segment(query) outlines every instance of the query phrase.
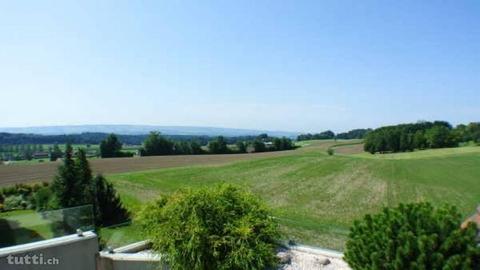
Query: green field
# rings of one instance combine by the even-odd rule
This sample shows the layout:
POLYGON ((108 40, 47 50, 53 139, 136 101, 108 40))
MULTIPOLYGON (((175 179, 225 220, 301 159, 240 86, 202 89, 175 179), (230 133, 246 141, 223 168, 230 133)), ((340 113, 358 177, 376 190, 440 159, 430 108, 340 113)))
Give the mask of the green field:
POLYGON ((272 208, 281 225, 286 238, 302 243, 342 250, 352 221, 368 213, 375 213, 385 206, 394 206, 402 202, 411 202, 427 200, 437 205, 448 203, 455 204, 465 216, 473 212, 480 199, 480 147, 468 147, 421 151, 411 153, 376 155, 357 153, 328 156, 325 149, 339 142, 325 141, 303 142, 304 146, 288 155, 257 160, 236 162, 228 165, 187 167, 108 175, 120 192, 125 203, 134 213, 145 202, 153 199, 161 194, 169 193, 183 187, 197 187, 223 182, 232 183, 244 186, 262 197, 272 208))
MULTIPOLYGON (((167 194, 184 187, 197 187, 224 182, 240 185, 251 190, 263 198, 271 207, 280 224, 286 240, 291 239, 301 243, 331 248, 339 250, 343 249, 348 230, 353 221, 368 213, 375 213, 385 206, 394 206, 402 202, 429 201, 437 205, 448 203, 455 204, 465 216, 472 214, 480 199, 480 147, 464 147, 379 155, 362 154, 359 141, 308 141, 300 148, 284 155, 245 161, 234 161, 228 164, 218 165, 182 167, 118 174, 112 174, 107 176, 115 185, 119 191, 126 206, 135 214, 142 204, 162 194, 167 194), (325 150, 332 146, 336 154, 329 157, 325 150)), ((14 242, 28 242, 28 239, 48 239, 54 235, 34 211, 20 210, 0 214, 0 218, 12 222, 25 229, 14 242)), ((100 229, 102 243, 115 247, 144 239, 134 223, 100 229)))

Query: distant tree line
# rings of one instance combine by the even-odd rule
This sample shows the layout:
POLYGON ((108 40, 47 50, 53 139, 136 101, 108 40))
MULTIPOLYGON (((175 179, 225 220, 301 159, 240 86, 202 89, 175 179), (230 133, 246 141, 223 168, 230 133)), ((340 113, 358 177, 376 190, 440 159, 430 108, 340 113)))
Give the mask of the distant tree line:
POLYGON ((347 132, 340 133, 336 134, 336 138, 339 139, 361 139, 365 138, 366 134, 373 130, 371 129, 354 129, 347 132))
POLYGON ((163 136, 157 132, 151 132, 144 142, 140 152, 141 156, 168 155, 175 155, 182 154, 186 155, 193 154, 225 154, 238 153, 257 152, 276 151, 287 150, 295 148, 295 146, 291 139, 284 137, 280 138, 274 137, 270 137, 266 134, 261 134, 256 137, 245 137, 246 140, 237 140, 233 147, 228 145, 233 144, 233 141, 227 138, 220 136, 208 142, 207 146, 204 149, 197 141, 173 141, 163 136))
POLYGON ((3 160, 23 160, 23 159, 27 160, 31 160, 33 157, 35 153, 44 151, 44 146, 40 144, 41 145, 33 144, 26 144, 24 145, 0 145, 0 159, 3 160))
MULTIPOLYGON (((208 154, 221 154, 274 151, 286 150, 294 148, 294 144, 291 139, 285 137, 281 138, 271 137, 266 134, 261 134, 257 136, 220 137, 198 136, 172 136, 162 135, 157 132, 152 132, 148 135, 142 135, 135 138, 144 138, 144 140, 136 143, 141 146, 138 150, 138 154, 142 156, 163 155, 185 155, 208 154)), ((47 147, 41 144, 0 144, 0 160, 30 160, 41 153, 43 158, 49 158, 51 162, 61 158, 66 154, 60 149, 57 143, 47 147)), ((121 135, 101 133, 83 133, 77 136, 87 136, 94 135, 96 141, 98 134, 104 135, 99 142, 99 152, 95 151, 94 155, 104 158, 123 157, 130 157, 134 155, 136 149, 124 150, 122 148, 126 143, 122 140, 126 135, 121 135)), ((15 141, 22 143, 27 141, 23 135, 33 136, 27 138, 42 138, 41 141, 47 136, 28 134, 18 134, 0 133, 0 142, 2 134, 4 141, 12 142, 15 141), (15 136, 12 135, 18 135, 18 140, 14 140, 15 136)), ((93 142, 84 138, 76 142, 93 142)), ((88 150, 91 144, 86 144, 88 150)), ((87 154, 91 156, 91 150, 87 154)), ((126 138, 131 138, 129 134, 126 138)), ((55 135, 51 138, 57 138, 55 135)))
MULTIPOLYGON (((0 145, 24 145, 29 144, 33 145, 50 144, 64 144, 68 143, 73 144, 99 144, 110 134, 106 133, 87 133, 63 135, 46 135, 34 134, 12 133, 0 133, 0 145)), ((207 143, 215 137, 203 135, 163 135, 163 137, 176 141, 182 142, 184 141, 189 142, 194 141, 203 146, 209 144, 207 143)), ((124 144, 133 145, 141 145, 150 134, 136 135, 128 135, 116 134, 117 138, 124 144)), ((257 136, 235 136, 225 138, 229 144, 235 143, 238 141, 242 141, 254 139, 257 136)))
POLYGON ((316 140, 337 139, 363 139, 367 133, 371 131, 371 129, 355 129, 350 131, 342 133, 335 134, 333 131, 329 130, 323 132, 312 134, 311 133, 303 134, 297 136, 297 141, 312 140, 316 140))
MULTIPOLYGON (((51 161, 55 161, 58 159, 63 157, 64 154, 57 143, 52 146, 45 146, 41 144, 32 144, 0 145, 0 161, 14 160, 15 161, 23 160, 42 159, 48 159, 51 161)), ((87 149, 89 146, 87 143, 87 149)))
POLYGON ((445 148, 443 147, 455 147, 464 142, 471 142, 480 143, 480 123, 471 123, 467 125, 459 125, 453 129, 451 124, 445 121, 436 121, 432 122, 421 122, 410 124, 403 124, 378 128, 368 133, 365 139, 364 150, 371 153, 400 152, 412 151, 416 149, 445 148))
POLYGON ((277 137, 271 137, 266 134, 259 134, 256 138, 244 141, 237 141, 234 147, 230 148, 227 144, 224 137, 221 136, 212 141, 208 145, 208 152, 212 154, 244 153, 251 152, 259 152, 278 151, 294 149, 295 145, 291 139, 284 137, 279 138, 277 137))

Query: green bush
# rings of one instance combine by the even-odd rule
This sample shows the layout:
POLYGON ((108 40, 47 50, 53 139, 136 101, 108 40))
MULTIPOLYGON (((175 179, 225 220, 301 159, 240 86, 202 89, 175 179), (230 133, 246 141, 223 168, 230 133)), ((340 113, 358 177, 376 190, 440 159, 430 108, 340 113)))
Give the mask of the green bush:
POLYGON ((327 150, 327 154, 330 156, 334 155, 334 150, 332 148, 328 148, 327 150))
POLYGON ((276 223, 269 214, 268 208, 255 196, 236 187, 229 185, 220 185, 213 188, 203 188, 195 191, 191 190, 183 190, 162 198, 146 206, 139 215, 139 221, 147 237, 152 240, 154 249, 163 255, 166 262, 173 269, 264 269, 274 266, 277 260, 275 254, 276 242, 279 236, 278 227, 276 223))
POLYGON ((355 222, 349 235, 349 239, 346 244, 345 259, 353 269, 455 269, 479 269, 480 261, 480 253, 475 240, 476 236, 476 228, 473 224, 465 229, 459 228, 462 220, 455 207, 447 206, 436 208, 427 203, 401 205, 396 208, 386 208, 379 214, 373 216, 367 215, 363 220, 355 222))
POLYGON ((33 195, 32 203, 37 211, 41 211, 49 209, 54 209, 58 207, 55 202, 56 202, 55 197, 52 190, 49 186, 46 186, 39 188, 33 195))
POLYGON ((4 210, 21 209, 38 209, 36 201, 37 197, 37 192, 41 191, 49 187, 49 183, 43 182, 45 183, 25 184, 17 184, 12 186, 5 187, 0 189, 0 203, 4 203, 4 210))
POLYGON ((13 195, 5 197, 4 202, 4 209, 8 211, 10 210, 21 209, 25 209, 26 207, 26 203, 23 199, 22 195, 13 195))

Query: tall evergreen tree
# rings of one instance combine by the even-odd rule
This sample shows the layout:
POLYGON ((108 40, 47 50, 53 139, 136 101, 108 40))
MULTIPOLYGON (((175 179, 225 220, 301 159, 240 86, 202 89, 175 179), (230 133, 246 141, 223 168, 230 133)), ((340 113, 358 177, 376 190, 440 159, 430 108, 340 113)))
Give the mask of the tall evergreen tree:
POLYGON ((91 204, 94 196, 92 192, 92 182, 93 178, 89 163, 87 159, 85 150, 80 148, 77 152, 75 162, 76 177, 77 177, 76 181, 76 185, 78 190, 79 196, 81 193, 82 197, 78 199, 77 203, 80 205, 87 204, 91 204))
POLYGON ((53 191, 57 198, 59 207, 65 208, 89 204, 93 205, 95 221, 95 225, 100 226, 106 226, 123 222, 128 221, 128 212, 123 206, 117 193, 112 184, 107 181, 103 176, 99 175, 93 178, 91 169, 84 150, 79 148, 74 161, 72 147, 68 144, 66 148, 64 163, 58 169, 58 173, 54 180, 52 187, 53 191))
POLYGON ((93 182, 95 193, 94 207, 95 215, 95 224, 98 226, 108 226, 125 222, 129 219, 129 214, 127 210, 123 207, 121 200, 112 184, 105 179, 102 175, 97 175, 93 182))
POLYGON ((76 168, 75 163, 73 159, 73 149, 71 145, 67 143, 65 152, 65 156, 63 160, 63 164, 59 166, 57 175, 55 177, 52 186, 53 191, 57 198, 60 207, 64 208, 68 207, 78 206, 78 201, 82 196, 81 192, 77 188, 77 181, 76 168))

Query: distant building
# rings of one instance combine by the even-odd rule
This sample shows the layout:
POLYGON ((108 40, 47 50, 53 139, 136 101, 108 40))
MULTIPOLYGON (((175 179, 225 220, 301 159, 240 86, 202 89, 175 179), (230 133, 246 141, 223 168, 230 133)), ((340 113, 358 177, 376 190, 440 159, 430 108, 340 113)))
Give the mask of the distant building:
POLYGON ((35 152, 32 154, 32 158, 34 159, 38 159, 49 158, 49 152, 35 152))

